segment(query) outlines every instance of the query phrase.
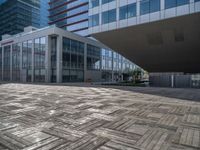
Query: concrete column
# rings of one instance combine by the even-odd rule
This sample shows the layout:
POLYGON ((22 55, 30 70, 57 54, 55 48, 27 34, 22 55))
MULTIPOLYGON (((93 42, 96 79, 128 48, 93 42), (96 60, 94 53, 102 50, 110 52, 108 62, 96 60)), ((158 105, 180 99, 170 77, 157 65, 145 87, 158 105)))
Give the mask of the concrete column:
POLYGON ((2 82, 4 79, 4 47, 2 47, 2 82))
POLYGON ((22 43, 20 43, 20 81, 23 82, 23 78, 22 65, 22 43))
POLYGON ((161 0, 160 3, 160 10, 164 10, 165 8, 165 0, 161 0))
POLYGON ((62 81, 62 53, 63 49, 62 42, 62 37, 61 36, 57 36, 57 49, 56 47, 57 55, 57 71, 56 69, 57 73, 57 83, 61 83, 62 81))
POLYGON ((111 79, 113 83, 114 79, 114 52, 112 50, 112 79, 111 79))
POLYGON ((140 1, 137 1, 136 4, 136 9, 137 23, 141 22, 140 21, 140 1))
POLYGON ((51 37, 50 36, 46 36, 45 39, 46 44, 45 55, 45 69, 46 71, 45 74, 46 72, 45 77, 45 82, 49 83, 50 81, 51 83, 51 37))
POLYGON ((84 43, 84 81, 85 83, 87 79, 86 78, 87 64, 87 43, 84 43))
POLYGON ((12 70, 13 72, 12 65, 12 57, 13 49, 13 45, 11 43, 10 48, 10 81, 12 81, 12 70))
POLYGON ((171 77, 171 87, 174 88, 174 74, 172 74, 171 77))
MULTIPOLYGON (((1 69, 1 75, 3 72, 2 73, 3 68, 3 64, 2 66, 3 61, 3 57, 2 52, 3 54, 3 47, 1 50, 1 67, 0 65, 1 69)), ((0 81, 2 81, 2 74, 1 77, 0 81)))
POLYGON ((34 63, 34 46, 35 48, 34 42, 34 38, 32 41, 32 53, 31 58, 32 56, 31 60, 32 60, 31 64, 32 68, 31 75, 31 82, 34 82, 34 68, 35 70, 34 63))

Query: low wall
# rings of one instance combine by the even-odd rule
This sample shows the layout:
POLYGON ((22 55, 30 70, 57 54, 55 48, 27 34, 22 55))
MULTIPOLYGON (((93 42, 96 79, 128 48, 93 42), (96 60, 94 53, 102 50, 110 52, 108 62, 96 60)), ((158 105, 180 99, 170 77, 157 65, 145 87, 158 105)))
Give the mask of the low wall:
POLYGON ((187 75, 181 74, 177 74, 162 73, 158 74, 150 74, 149 76, 150 86, 159 87, 166 87, 183 88, 200 88, 200 75, 195 75, 185 74, 187 75))

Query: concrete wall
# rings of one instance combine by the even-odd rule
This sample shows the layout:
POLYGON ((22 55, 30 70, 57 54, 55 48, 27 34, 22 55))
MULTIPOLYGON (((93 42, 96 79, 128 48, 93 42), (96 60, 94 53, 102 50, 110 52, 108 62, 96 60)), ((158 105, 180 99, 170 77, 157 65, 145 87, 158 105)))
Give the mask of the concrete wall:
POLYGON ((195 77, 194 79, 194 75, 189 75, 191 74, 186 75, 182 74, 175 74, 165 73, 162 73, 158 74, 150 74, 149 78, 150 84, 150 86, 159 87, 164 87, 181 88, 200 88, 200 75, 195 75, 195 77))
POLYGON ((86 70, 85 73, 85 82, 100 82, 101 80, 101 75, 102 75, 101 71, 86 70))

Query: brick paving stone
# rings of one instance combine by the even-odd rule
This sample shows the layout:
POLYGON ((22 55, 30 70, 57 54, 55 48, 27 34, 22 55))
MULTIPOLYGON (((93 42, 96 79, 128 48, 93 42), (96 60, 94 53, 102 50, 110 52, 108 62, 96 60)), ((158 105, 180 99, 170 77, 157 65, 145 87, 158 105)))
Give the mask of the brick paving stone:
POLYGON ((196 150, 200 149, 200 104, 197 99, 199 96, 200 90, 196 89, 191 90, 189 89, 145 88, 125 87, 111 87, 80 85, 78 84, 65 86, 47 85, 15 84, 0 84, 0 150, 79 150, 196 150), (180 92, 191 94, 189 100, 176 98, 177 95, 182 98, 187 95, 181 96, 180 92), (195 102, 190 98, 195 96, 195 102))

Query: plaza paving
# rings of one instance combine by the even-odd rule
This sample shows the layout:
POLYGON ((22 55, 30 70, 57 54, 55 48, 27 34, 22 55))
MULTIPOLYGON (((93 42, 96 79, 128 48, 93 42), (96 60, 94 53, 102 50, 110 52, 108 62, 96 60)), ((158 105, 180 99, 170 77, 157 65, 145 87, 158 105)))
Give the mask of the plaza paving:
POLYGON ((51 149, 56 150, 64 149, 69 150, 91 150, 95 149, 102 150, 189 150, 200 149, 200 102, 199 89, 175 89, 155 88, 111 87, 107 88, 98 86, 71 86, 12 84, 2 84, 0 87, 0 150, 8 149, 15 150, 19 149, 30 150, 47 150, 51 149))

